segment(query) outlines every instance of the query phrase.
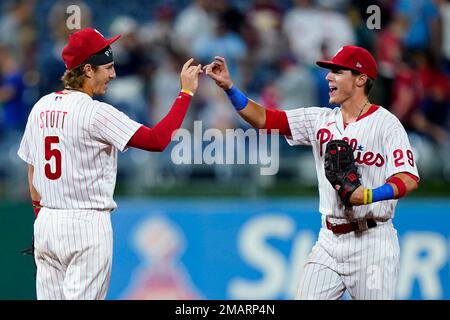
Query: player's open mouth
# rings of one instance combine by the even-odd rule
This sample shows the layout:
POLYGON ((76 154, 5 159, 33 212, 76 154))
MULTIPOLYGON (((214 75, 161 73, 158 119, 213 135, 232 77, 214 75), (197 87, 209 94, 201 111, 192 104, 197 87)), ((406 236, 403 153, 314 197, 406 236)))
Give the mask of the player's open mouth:
POLYGON ((337 87, 331 86, 329 88, 329 94, 332 95, 337 89, 337 87))

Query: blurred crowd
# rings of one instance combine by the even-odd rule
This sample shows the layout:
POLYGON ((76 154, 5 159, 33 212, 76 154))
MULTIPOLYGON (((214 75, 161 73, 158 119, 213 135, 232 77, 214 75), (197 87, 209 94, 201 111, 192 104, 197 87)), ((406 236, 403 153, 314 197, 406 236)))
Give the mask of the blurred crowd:
MULTIPOLYGON (((107 95, 102 99, 112 104, 136 120, 151 126, 165 116, 179 89, 179 73, 182 63, 192 56, 201 64, 209 63, 215 55, 226 56, 235 84, 251 98, 270 108, 289 109, 304 106, 336 107, 328 105, 328 84, 325 77, 327 71, 316 67, 315 60, 331 58, 341 46, 351 44, 363 46, 373 53, 379 65, 379 76, 370 97, 371 102, 381 105, 395 114, 407 129, 425 177, 434 176, 450 180, 450 167, 446 164, 450 150, 450 0, 289 0, 281 1, 259 0, 243 1, 213 0, 179 1, 173 0, 117 1, 97 0, 85 1, 16 0, 0 2, 0 144, 12 150, 0 156, 0 177, 6 179, 11 172, 11 165, 30 109, 40 96, 63 88, 60 80, 65 68, 59 55, 69 35, 68 20, 74 18, 66 8, 76 4, 80 10, 80 27, 93 26, 107 36, 122 34, 122 38, 113 46, 117 79, 111 83, 107 95)), ((184 126, 190 128, 195 120, 203 120, 203 129, 247 128, 232 109, 225 95, 207 77, 203 77, 184 126)), ((133 177, 135 163, 153 163, 145 180, 158 181, 158 175, 164 175, 165 168, 175 177, 194 177, 190 168, 163 167, 170 155, 155 156, 133 151, 127 157, 118 174, 133 177)), ((211 174, 217 178, 229 175, 222 167, 211 174)))

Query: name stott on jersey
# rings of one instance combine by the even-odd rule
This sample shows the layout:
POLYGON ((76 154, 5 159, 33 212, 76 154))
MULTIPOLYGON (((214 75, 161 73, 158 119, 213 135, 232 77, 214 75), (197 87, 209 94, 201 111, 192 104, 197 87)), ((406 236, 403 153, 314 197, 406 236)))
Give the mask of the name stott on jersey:
POLYGON ((315 107, 286 110, 292 137, 286 137, 289 145, 312 145, 315 160, 319 186, 320 206, 319 210, 324 215, 334 218, 356 219, 366 217, 373 217, 381 220, 393 218, 397 200, 391 200, 378 202, 367 205, 351 207, 346 208, 342 203, 336 191, 326 178, 324 168, 324 153, 328 142, 333 139, 344 139, 352 146, 362 185, 368 188, 376 188, 384 184, 389 177, 400 172, 408 172, 419 177, 411 147, 406 132, 398 119, 383 107, 372 105, 368 112, 362 116, 359 120, 344 127, 342 115, 340 108, 331 109, 315 107))
POLYGON ((24 135, 18 153, 23 160, 34 166, 33 185, 41 196, 41 204, 45 207, 57 209, 113 209, 117 207, 113 199, 117 170, 117 160, 118 150, 124 151, 129 140, 141 125, 110 105, 94 100, 86 94, 81 92, 66 93, 58 92, 44 96, 35 104, 29 116, 24 135))

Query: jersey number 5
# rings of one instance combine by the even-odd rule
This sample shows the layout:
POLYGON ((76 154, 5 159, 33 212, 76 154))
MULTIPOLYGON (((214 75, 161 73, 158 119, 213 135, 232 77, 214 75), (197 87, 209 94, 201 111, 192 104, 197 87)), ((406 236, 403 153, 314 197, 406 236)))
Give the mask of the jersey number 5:
POLYGON ((46 136, 44 140, 45 144, 45 160, 48 161, 45 165, 45 175, 48 179, 55 180, 61 177, 61 162, 62 158, 60 150, 56 148, 52 148, 52 144, 56 144, 59 143, 59 136, 46 136), (49 161, 54 157, 55 159, 55 167, 53 172, 49 161))

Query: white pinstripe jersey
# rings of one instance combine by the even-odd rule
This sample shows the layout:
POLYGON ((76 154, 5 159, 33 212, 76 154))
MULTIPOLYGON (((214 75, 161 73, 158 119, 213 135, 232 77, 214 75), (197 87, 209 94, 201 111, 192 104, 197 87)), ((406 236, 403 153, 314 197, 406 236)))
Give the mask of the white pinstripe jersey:
POLYGON ((381 107, 372 105, 369 110, 374 112, 368 113, 357 121, 349 124, 345 128, 340 108, 333 109, 316 107, 302 108, 286 111, 292 137, 286 137, 289 145, 311 145, 315 159, 319 188, 320 206, 319 211, 324 215, 336 218, 356 219, 366 217, 373 217, 381 220, 393 218, 397 200, 391 200, 376 202, 371 204, 347 208, 342 204, 336 191, 326 178, 324 170, 324 153, 328 142, 333 139, 344 139, 353 147, 356 164, 361 175, 361 182, 364 187, 371 188, 376 188, 384 184, 389 177, 400 172, 408 172, 419 177, 412 150, 406 132, 398 119, 387 110, 381 107))
POLYGON ((41 98, 34 106, 29 116, 24 135, 21 142, 18 154, 24 161, 34 166, 33 184, 41 197, 41 204, 45 207, 57 209, 113 209, 117 207, 113 199, 113 194, 116 182, 118 150, 124 151, 129 140, 141 125, 110 105, 94 100, 87 94, 80 92, 63 93, 59 92, 49 94, 41 98))

